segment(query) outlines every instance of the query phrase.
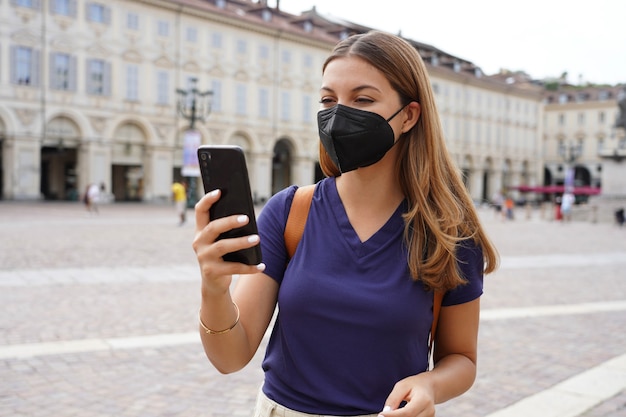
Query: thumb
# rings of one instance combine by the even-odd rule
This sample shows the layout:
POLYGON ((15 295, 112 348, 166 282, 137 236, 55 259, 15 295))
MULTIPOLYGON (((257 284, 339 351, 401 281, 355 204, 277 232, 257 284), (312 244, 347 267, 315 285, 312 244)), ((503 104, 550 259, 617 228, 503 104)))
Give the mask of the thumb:
POLYGON ((408 389, 408 385, 401 382, 398 382, 393 388, 391 392, 387 398, 385 402, 385 406, 380 414, 384 416, 385 412, 393 411, 398 409, 402 404, 403 402, 408 400, 407 398, 411 392, 408 389))
POLYGON ((379 417, 384 417, 384 414, 390 411, 392 411, 392 407, 389 405, 385 405, 382 410, 378 416, 379 417))

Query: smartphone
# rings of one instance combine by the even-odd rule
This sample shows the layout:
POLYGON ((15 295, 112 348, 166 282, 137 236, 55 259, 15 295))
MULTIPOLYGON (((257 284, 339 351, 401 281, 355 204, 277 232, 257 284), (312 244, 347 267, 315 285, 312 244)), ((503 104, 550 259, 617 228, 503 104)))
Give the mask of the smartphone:
MULTIPOLYGON (((246 214, 250 221, 245 226, 231 230, 220 235, 218 239, 242 237, 258 233, 254 205, 252 198, 245 156, 241 147, 226 145, 202 145, 197 150, 201 176, 205 193, 218 189, 221 189, 221 198, 213 204, 209 211, 211 220, 228 216, 246 214)), ((257 265, 262 261, 260 244, 252 247, 223 255, 225 261, 242 263, 250 265, 257 265)))

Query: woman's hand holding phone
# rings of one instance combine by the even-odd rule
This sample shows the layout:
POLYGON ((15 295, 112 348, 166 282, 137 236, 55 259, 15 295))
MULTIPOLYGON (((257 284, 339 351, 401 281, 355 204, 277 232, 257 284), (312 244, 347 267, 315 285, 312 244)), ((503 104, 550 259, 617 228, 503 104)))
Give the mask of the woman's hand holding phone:
POLYGON ((228 291, 231 283, 233 274, 251 274, 263 271, 266 266, 262 263, 255 265, 248 265, 237 262, 227 262, 222 259, 224 255, 243 249, 247 249, 259 244, 259 235, 254 235, 232 238, 223 238, 218 240, 219 236, 226 232, 246 225, 249 221, 248 215, 234 215, 211 220, 209 214, 211 206, 217 202, 221 196, 220 190, 215 190, 208 193, 198 201, 195 207, 196 228, 194 240, 192 245, 198 260, 203 280, 203 289, 216 293, 223 293, 228 291))

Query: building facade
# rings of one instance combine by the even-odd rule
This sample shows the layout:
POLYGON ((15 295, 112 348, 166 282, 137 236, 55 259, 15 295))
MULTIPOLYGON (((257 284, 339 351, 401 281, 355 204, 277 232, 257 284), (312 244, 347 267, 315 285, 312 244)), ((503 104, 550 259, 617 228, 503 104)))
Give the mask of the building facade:
MULTIPOLYGON (((3 199, 77 200, 90 183, 100 183, 116 201, 168 201, 172 181, 182 173, 184 137, 190 122, 176 110, 183 99, 176 90, 210 92, 210 114, 194 125, 203 143, 240 145, 246 152, 253 194, 261 202, 288 185, 312 183, 320 178, 316 116, 322 63, 334 45, 346 36, 371 30, 358 24, 325 18, 313 9, 294 16, 267 5, 266 1, 236 0, 48 0, 2 0, 0 4, 0 194, 3 199)), ((429 70, 449 148, 475 201, 488 201, 493 193, 516 185, 540 185, 543 180, 543 120, 542 89, 519 85, 482 74, 478 66, 430 46, 408 39, 421 54, 429 70)))
POLYGON ((545 170, 544 175, 544 185, 563 185, 569 168, 573 171, 574 186, 602 187, 603 167, 604 158, 619 149, 626 149, 626 144, 617 132, 615 126, 619 111, 618 102, 622 90, 621 86, 585 87, 584 88, 562 87, 555 91, 547 92, 544 100, 545 118, 543 136, 543 150, 545 170))

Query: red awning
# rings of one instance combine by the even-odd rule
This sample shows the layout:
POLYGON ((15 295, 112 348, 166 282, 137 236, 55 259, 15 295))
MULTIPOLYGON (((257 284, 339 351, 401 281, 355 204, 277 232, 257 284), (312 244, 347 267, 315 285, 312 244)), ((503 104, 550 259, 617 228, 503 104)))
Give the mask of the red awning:
MULTIPOLYGON (((561 185, 535 186, 536 187, 527 186, 521 185, 523 186, 510 187, 510 189, 515 190, 522 192, 528 192, 548 194, 561 194, 565 192, 565 186, 561 185)), ((582 195, 597 195, 601 193, 601 189, 597 187, 585 186, 578 187, 573 187, 573 194, 582 195)))

